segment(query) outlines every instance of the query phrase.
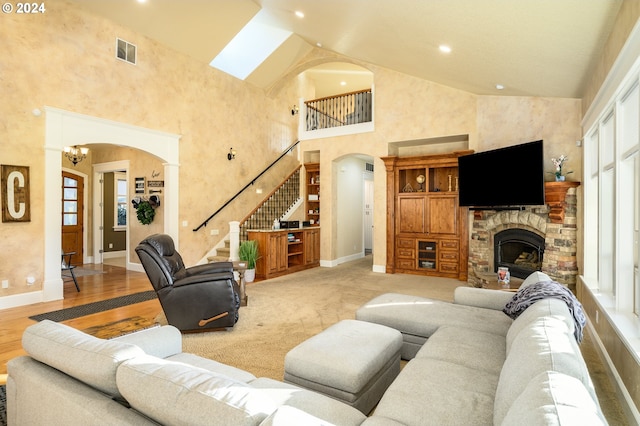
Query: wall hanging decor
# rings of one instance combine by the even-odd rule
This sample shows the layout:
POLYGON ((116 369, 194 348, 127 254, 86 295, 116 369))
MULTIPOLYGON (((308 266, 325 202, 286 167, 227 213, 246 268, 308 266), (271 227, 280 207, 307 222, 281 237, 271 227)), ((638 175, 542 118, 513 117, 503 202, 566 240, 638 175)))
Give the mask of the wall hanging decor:
POLYGON ((137 197, 132 200, 132 204, 136 211, 136 215, 140 223, 147 225, 153 222, 155 215, 155 209, 160 206, 160 200, 157 195, 153 195, 148 198, 137 197))
POLYGON ((2 221, 3 222, 30 222, 30 195, 29 166, 1 165, 2 221))

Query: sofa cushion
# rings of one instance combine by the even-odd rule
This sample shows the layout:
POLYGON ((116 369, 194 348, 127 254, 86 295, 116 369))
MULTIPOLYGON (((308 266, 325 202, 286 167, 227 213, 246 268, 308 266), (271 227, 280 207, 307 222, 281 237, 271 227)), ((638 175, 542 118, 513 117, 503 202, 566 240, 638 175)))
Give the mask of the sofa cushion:
POLYGON ((385 325, 410 335, 429 337, 442 325, 454 325, 499 334, 505 336, 513 320, 500 311, 455 304, 437 300, 395 293, 386 293, 375 298, 365 304, 356 311, 356 319, 385 325))
POLYGON ((525 425, 529 426, 564 425, 574 425, 578 426, 587 425, 594 426, 607 424, 597 402, 593 400, 590 394, 580 381, 572 377, 553 371, 548 371, 539 374, 527 384, 526 388, 510 407, 503 421, 501 426, 516 426, 525 425))
POLYGON ((172 355, 178 354, 182 352, 182 334, 177 328, 170 325, 160 326, 156 326, 136 331, 113 338, 112 340, 122 342, 133 344, 141 348, 146 354, 155 356, 161 358, 166 358, 172 355))
POLYGON ((212 372, 185 364, 165 360, 146 355, 121 363, 117 371, 117 383, 122 394, 133 408, 162 424, 181 425, 207 425, 211 426, 244 425, 257 425, 277 409, 277 406, 258 389, 253 388, 246 384, 212 372))
POLYGON ((375 410, 373 416, 381 416, 405 425, 423 425, 427 422, 433 425, 467 425, 472 424, 483 425, 492 424, 495 391, 498 377, 494 374, 444 361, 426 358, 413 358, 404 368, 396 379, 387 390, 375 410))
POLYGON ((165 358, 165 359, 170 361, 179 362, 207 370, 214 373, 225 376, 233 380, 246 383, 250 382, 256 379, 254 375, 244 370, 209 359, 204 358, 190 353, 181 353, 165 358))
POLYGON ((535 303, 528 308, 514 320, 506 335, 506 350, 508 355, 513 341, 523 329, 527 328, 535 321, 541 317, 555 318, 561 320, 565 323, 569 333, 573 333, 575 329, 575 324, 566 304, 562 300, 551 298, 547 298, 535 303))
POLYGON ((144 355, 144 351, 135 345, 113 340, 103 340, 87 334, 68 326, 48 320, 44 320, 27 328, 23 333, 22 342, 23 347, 31 357, 71 376, 83 382, 92 387, 115 397, 121 396, 116 383, 116 370, 122 362, 138 356, 144 355))
POLYGON ((471 368, 485 371, 499 376, 506 356, 504 336, 486 332, 459 327, 447 326, 442 326, 431 336, 417 354, 415 358, 429 358, 442 360, 471 368))
POLYGON ((537 282, 551 281, 551 278, 546 274, 540 271, 536 271, 527 276, 527 277, 519 287, 519 289, 523 289, 533 284, 539 283, 537 282))
POLYGON ((596 398, 586 365, 583 359, 576 341, 563 319, 552 317, 540 317, 520 331, 513 341, 501 372, 496 393, 494 415, 494 424, 501 424, 509 408, 533 378, 544 371, 556 371, 573 377, 581 381, 588 390, 594 399, 596 398))
POLYGON ((455 287, 454 294, 454 299, 453 303, 458 304, 502 311, 503 307, 513 298, 513 293, 508 291, 497 290, 464 286, 455 287))
MULTIPOLYGON (((367 417, 357 409, 322 394, 301 388, 297 386, 277 381, 267 378, 259 378, 249 383, 250 386, 262 390, 264 395, 272 401, 275 405, 280 406, 279 411, 287 407, 305 412, 312 419, 316 419, 311 423, 283 423, 290 424, 330 424, 345 426, 359 426, 367 417)), ((284 420, 284 414, 281 412, 272 419, 274 425, 279 425, 276 419, 284 420)), ((292 412, 284 411, 288 415, 292 412)))
POLYGON ((535 284, 518 291, 513 297, 513 299, 506 304, 503 310, 509 317, 515 319, 538 301, 550 298, 558 299, 565 303, 574 321, 574 332, 576 340, 580 343, 583 337, 583 329, 586 324, 586 317, 582 306, 573 293, 565 286, 553 281, 548 281, 535 284))
MULTIPOLYGON (((318 426, 341 425, 340 423, 328 423, 324 420, 316 417, 302 410, 289 406, 281 406, 279 408, 260 424, 260 426, 289 426, 287 425, 296 426, 300 425, 309 426, 318 426)), ((359 426, 362 422, 357 423, 359 426)))

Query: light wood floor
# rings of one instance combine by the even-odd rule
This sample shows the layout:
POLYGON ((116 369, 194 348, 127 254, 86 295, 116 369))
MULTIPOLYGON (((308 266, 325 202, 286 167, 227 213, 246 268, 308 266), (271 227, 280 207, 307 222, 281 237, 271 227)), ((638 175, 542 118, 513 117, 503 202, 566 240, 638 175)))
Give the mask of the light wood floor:
MULTIPOLYGON (((0 311, 0 384, 5 384, 7 371, 6 363, 14 357, 25 354, 22 348, 21 339, 24 329, 36 322, 28 317, 48 312, 153 289, 145 273, 128 271, 124 268, 108 265, 83 265, 83 268, 101 270, 107 272, 103 274, 77 277, 81 292, 77 292, 72 281, 65 281, 63 300, 36 304, 3 310, 0 311)), ((119 320, 136 316, 152 320, 162 311, 158 299, 152 300, 66 321, 64 323, 80 330, 119 320)))

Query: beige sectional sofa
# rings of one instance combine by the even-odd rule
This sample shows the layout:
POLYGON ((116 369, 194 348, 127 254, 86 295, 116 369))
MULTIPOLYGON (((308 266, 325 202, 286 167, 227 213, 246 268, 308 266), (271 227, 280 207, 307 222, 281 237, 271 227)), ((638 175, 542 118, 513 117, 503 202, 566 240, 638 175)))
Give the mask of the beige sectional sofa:
MULTIPOLYGON (((301 425, 373 426, 424 425, 598 425, 606 423, 574 335, 575 325, 566 303, 550 298, 534 303, 514 321, 501 311, 513 293, 461 287, 455 291, 455 304, 400 294, 383 294, 358 309, 357 319, 384 325, 400 331, 403 338, 402 356, 409 361, 384 393, 378 405, 368 417, 353 407, 315 392, 267 378, 258 378, 245 371, 182 352, 180 331, 170 326, 153 328, 110 340, 102 340, 60 324, 44 321, 29 327, 23 335, 23 346, 29 355, 13 359, 8 363, 7 401, 9 425, 63 424, 68 425, 257 425, 268 426, 301 425)), ((528 278, 523 285, 545 278, 541 274, 528 278)))
POLYGON ((210 360, 182 352, 182 338, 180 332, 172 326, 154 328, 110 340, 99 339, 58 323, 43 321, 27 328, 23 336, 23 347, 30 355, 12 359, 8 364, 7 395, 7 417, 9 426, 26 425, 221 425, 360 425, 366 418, 360 411, 326 396, 267 378, 258 378, 245 371, 210 360))
MULTIPOLYGON (((455 291, 454 304, 401 294, 384 294, 370 301, 357 311, 355 318, 396 328, 403 334, 403 358, 410 360, 384 394, 374 413, 364 424, 368 426, 421 425, 603 425, 607 423, 601 411, 594 388, 574 334, 576 324, 567 304, 556 298, 546 298, 534 303, 513 321, 502 310, 515 294, 507 292, 459 286, 455 291)), ((537 271, 525 280, 523 287, 551 279, 537 271)))

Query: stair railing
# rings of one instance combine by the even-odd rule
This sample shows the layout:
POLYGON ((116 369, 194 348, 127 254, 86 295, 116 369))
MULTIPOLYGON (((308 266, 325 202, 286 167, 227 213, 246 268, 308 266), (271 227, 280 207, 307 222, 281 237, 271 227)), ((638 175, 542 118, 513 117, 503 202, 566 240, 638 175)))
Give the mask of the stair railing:
POLYGON ((307 131, 337 127, 368 122, 372 120, 372 89, 366 89, 358 91, 306 101, 306 114, 305 118, 307 131))
POLYGON ((228 200, 218 209, 203 222, 197 227, 193 229, 194 233, 202 228, 207 226, 208 222, 214 217, 221 211, 230 204, 246 190, 254 184, 256 180, 257 180, 276 164, 287 154, 293 150, 300 142, 299 139, 289 147, 275 160, 241 189, 232 197, 228 200))
POLYGON ((300 164, 295 170, 286 177, 280 185, 264 198, 262 202, 240 222, 240 241, 245 241, 247 238, 247 229, 271 229, 273 224, 274 219, 278 219, 285 215, 288 211, 300 198, 300 171, 302 166, 300 164))

